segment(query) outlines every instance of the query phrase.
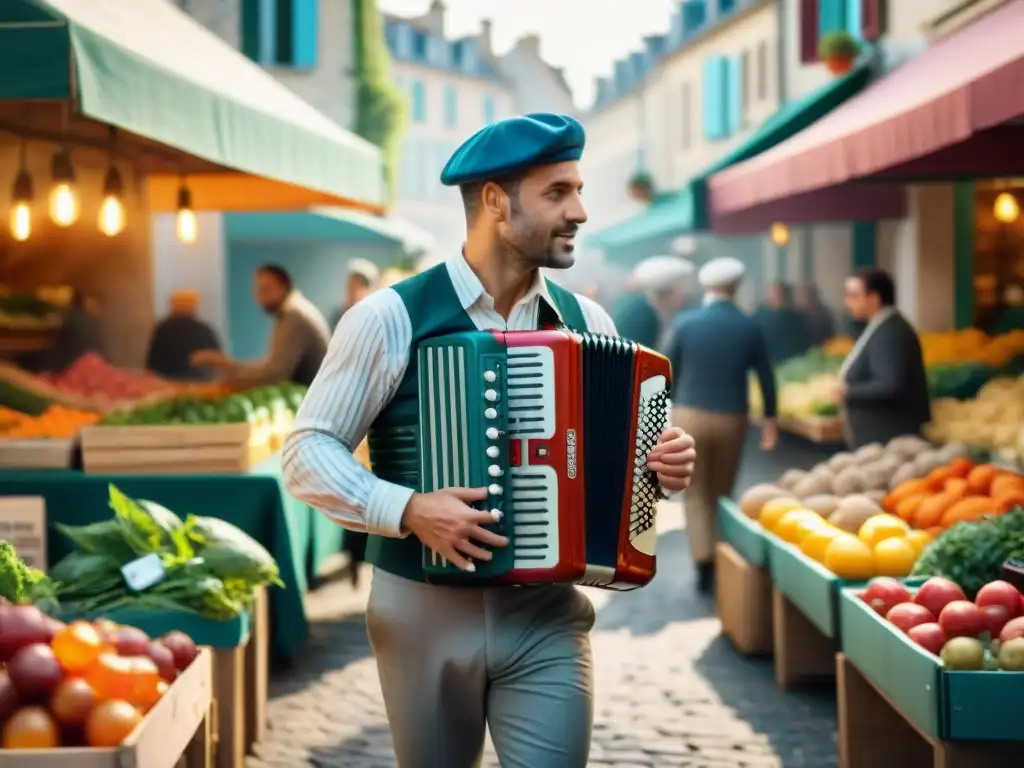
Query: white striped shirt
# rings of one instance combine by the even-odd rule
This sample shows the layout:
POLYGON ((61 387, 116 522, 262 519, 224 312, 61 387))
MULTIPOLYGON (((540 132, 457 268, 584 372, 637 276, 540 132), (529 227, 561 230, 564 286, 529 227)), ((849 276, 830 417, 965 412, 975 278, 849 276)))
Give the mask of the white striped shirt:
MULTIPOLYGON (((413 490, 377 478, 352 456, 352 451, 363 440, 370 426, 393 397, 404 376, 410 358, 413 330, 405 304, 392 288, 377 291, 348 309, 335 331, 325 359, 304 400, 281 455, 286 490, 346 528, 391 537, 404 536, 400 522, 413 490)), ((514 306, 507 321, 494 310, 494 302, 461 254, 445 262, 456 293, 469 318, 481 330, 531 330, 537 327, 538 308, 542 296, 556 310, 540 272, 524 297, 514 306)), ((576 296, 590 332, 617 336, 613 321, 601 306, 586 297, 576 296)))

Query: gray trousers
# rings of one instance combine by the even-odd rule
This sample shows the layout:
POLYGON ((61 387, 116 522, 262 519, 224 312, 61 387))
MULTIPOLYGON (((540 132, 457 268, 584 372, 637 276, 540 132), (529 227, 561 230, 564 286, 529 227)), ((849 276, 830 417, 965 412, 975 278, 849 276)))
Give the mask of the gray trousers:
POLYGON ((503 768, 585 768, 588 760, 593 713, 593 673, 589 634, 595 619, 594 607, 583 593, 568 585, 485 589, 444 587, 418 583, 375 569, 366 617, 369 638, 376 660, 399 768, 473 768, 480 763, 487 726, 503 768))

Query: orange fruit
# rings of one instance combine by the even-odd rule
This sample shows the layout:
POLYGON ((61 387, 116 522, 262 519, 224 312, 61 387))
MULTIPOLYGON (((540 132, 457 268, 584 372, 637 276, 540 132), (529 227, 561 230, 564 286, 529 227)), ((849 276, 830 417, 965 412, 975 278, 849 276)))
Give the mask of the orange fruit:
POLYGON ((933 539, 931 534, 924 530, 913 530, 903 538, 915 547, 920 555, 924 549, 933 539))
POLYGON ((817 562, 822 563, 828 546, 834 538, 843 532, 836 527, 826 523, 822 526, 817 528, 804 537, 800 544, 800 550, 804 555, 817 562))
POLYGON ((762 508, 758 518, 761 525, 767 530, 773 532, 781 519, 785 514, 793 510, 801 508, 801 502, 793 498, 785 497, 781 497, 772 500, 766 503, 762 508))
POLYGON ((875 558, 873 550, 856 537, 850 534, 843 533, 835 537, 827 546, 823 563, 825 567, 844 580, 858 581, 869 579, 875 575, 875 558))
POLYGON ((869 547, 873 547, 885 539, 906 536, 911 529, 907 522, 894 515, 888 514, 878 514, 870 518, 863 523, 858 532, 858 538, 869 547))
POLYGON ((919 552, 915 545, 903 538, 889 538, 881 541, 874 547, 874 555, 876 574, 880 576, 901 577, 907 576, 913 568, 919 556, 919 552))
POLYGON ((802 527, 813 523, 812 517, 821 522, 820 516, 810 510, 798 508, 784 514, 775 527, 774 533, 782 539, 790 543, 797 543, 802 538, 800 534, 802 527))

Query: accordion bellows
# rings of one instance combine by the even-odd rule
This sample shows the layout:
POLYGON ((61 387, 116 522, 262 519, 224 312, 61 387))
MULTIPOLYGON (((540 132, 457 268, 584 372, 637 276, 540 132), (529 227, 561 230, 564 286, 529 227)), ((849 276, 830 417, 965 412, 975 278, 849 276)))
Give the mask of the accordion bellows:
POLYGON ((480 508, 501 510, 502 520, 491 528, 511 539, 507 547, 494 549, 491 562, 476 562, 476 573, 464 573, 425 547, 423 565, 430 582, 456 584, 526 584, 569 582, 620 590, 646 585, 655 576, 656 506, 661 490, 646 464, 647 454, 669 422, 671 367, 666 357, 623 339, 561 330, 465 332, 428 340, 418 347, 419 427, 418 431, 419 487, 424 493, 449 487, 488 487, 488 500, 480 508))

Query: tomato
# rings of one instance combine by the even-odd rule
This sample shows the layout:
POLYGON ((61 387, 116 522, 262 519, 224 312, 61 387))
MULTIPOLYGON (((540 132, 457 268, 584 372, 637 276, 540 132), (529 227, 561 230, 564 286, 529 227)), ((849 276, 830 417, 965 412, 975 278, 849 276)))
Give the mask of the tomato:
POLYGON ((161 678, 158 668, 154 662, 149 657, 134 657, 129 659, 132 681, 132 691, 129 699, 132 703, 150 706, 160 698, 159 689, 161 678))
POLYGON ((97 697, 90 685, 84 679, 72 678, 63 681, 56 689, 50 701, 50 708, 59 723, 65 727, 77 727, 84 724, 89 713, 95 705, 97 697))
POLYGON ((1009 641, 1020 637, 1024 637, 1024 617, 1018 617, 1011 620, 1005 624, 1000 633, 999 638, 1003 644, 1009 641))
POLYGON ((881 616, 886 616, 891 608, 901 603, 913 601, 909 591, 896 579, 888 577, 882 577, 871 580, 861 598, 881 616))
POLYGON ((989 622, 983 612, 979 607, 967 600, 956 600, 945 605, 939 616, 939 624, 949 638, 960 637, 971 637, 976 638, 986 631, 989 622))
POLYGON ((936 618, 930 611, 922 606, 912 602, 906 602, 894 606, 886 615, 887 620, 906 633, 913 627, 922 624, 935 622, 936 618))
POLYGON ((101 703, 94 708, 87 719, 85 733, 87 743, 93 748, 117 747, 129 736, 142 720, 142 715, 134 706, 123 700, 109 700, 101 703))
POLYGON ((36 706, 19 708, 3 726, 2 743, 3 749, 51 749, 60 746, 60 736, 57 724, 45 708, 36 706))
POLYGON ((998 580, 989 583, 982 587, 975 600, 975 604, 983 608, 989 605, 1001 605, 1006 609, 1009 619, 1020 614, 1021 604, 1021 594, 1013 585, 1005 581, 998 580))
POLYGON ((958 600, 963 601, 966 597, 960 587, 950 580, 942 577, 933 577, 924 583, 918 591, 913 601, 925 607, 934 616, 938 616, 948 603, 958 600))
POLYGON ((985 606, 980 609, 985 616, 986 626, 986 631, 990 633, 990 637, 994 639, 998 637, 1003 628, 1010 618, 1005 607, 997 604, 991 604, 985 606))
POLYGON ((84 621, 77 621, 65 627, 55 635, 51 643, 51 647, 61 666, 65 671, 74 674, 84 671, 95 662, 102 650, 103 640, 100 634, 93 625, 84 621))
POLYGON ((132 659, 122 658, 111 652, 104 652, 86 672, 86 679, 100 700, 117 699, 130 699, 133 693, 134 681, 132 659))
POLYGON ((937 623, 933 622, 912 626, 907 634, 915 642, 920 646, 937 656, 940 654, 943 647, 947 641, 947 637, 941 626, 937 623))

